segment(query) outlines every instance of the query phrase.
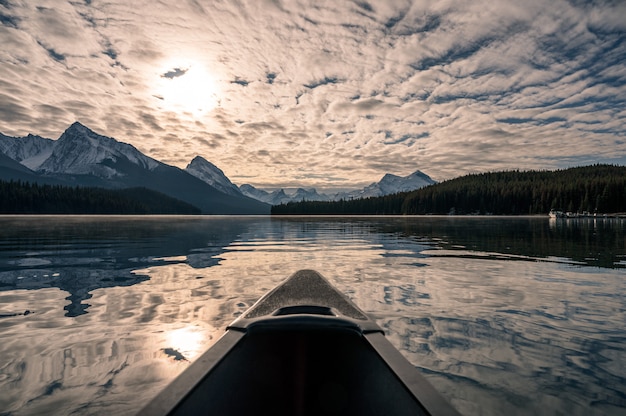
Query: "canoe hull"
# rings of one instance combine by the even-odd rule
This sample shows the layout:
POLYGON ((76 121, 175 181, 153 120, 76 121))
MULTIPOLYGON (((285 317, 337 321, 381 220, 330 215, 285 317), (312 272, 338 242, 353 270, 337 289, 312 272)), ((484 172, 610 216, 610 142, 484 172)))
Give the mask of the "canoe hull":
POLYGON ((385 338, 382 330, 358 308, 315 271, 304 270, 297 273, 261 299, 230 326, 224 336, 209 350, 198 359, 139 414, 146 415, 170 414, 175 415, 215 414, 220 415, 266 414, 279 415, 399 415, 458 414, 399 352, 385 338))

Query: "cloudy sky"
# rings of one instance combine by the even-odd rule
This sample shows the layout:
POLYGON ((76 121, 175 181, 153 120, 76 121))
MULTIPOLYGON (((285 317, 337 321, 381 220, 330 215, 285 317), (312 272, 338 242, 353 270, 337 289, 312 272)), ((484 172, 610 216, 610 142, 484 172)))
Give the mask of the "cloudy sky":
POLYGON ((376 181, 387 172, 405 176, 419 169, 438 181, 474 172, 510 169, 550 169, 604 162, 626 164, 626 1, 504 0, 331 1, 313 0, 171 0, 0 0, 0 132, 14 137, 34 133, 56 139, 75 120, 99 133, 132 144, 143 152, 166 163, 183 167, 198 154, 220 167, 234 183, 266 187, 315 186, 319 188, 353 188, 376 181))

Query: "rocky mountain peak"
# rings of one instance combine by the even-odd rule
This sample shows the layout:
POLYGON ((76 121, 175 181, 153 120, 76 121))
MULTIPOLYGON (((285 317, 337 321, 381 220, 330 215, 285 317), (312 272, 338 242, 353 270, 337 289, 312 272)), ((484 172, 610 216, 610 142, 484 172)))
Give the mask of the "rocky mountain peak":
POLYGON ((202 157, 201 156, 197 156, 186 166, 185 171, 190 174, 221 191, 230 195, 241 196, 242 194, 238 187, 231 182, 221 169, 216 166, 202 157))
POLYGON ((106 161, 110 164, 123 160, 150 170, 159 166, 159 162, 145 155, 131 145, 106 136, 100 135, 78 122, 75 122, 62 134, 53 147, 52 154, 40 165, 39 170, 46 172, 59 172, 79 174, 91 174, 101 177, 109 177, 118 176, 118 173, 114 167, 102 165, 106 161))

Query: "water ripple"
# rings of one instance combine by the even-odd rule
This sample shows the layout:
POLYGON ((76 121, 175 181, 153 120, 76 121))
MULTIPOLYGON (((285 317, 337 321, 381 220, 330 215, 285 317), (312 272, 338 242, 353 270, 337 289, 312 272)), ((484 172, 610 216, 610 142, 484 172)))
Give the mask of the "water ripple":
POLYGON ((625 232, 622 224, 596 223, 553 224, 539 218, 296 218, 292 219, 203 217, 191 218, 29 218, 0 218, 0 337, 0 408, 13 415, 42 414, 54 407, 59 414, 132 414, 224 333, 223 328, 293 271, 303 268, 317 269, 381 324, 391 342, 463 413, 469 415, 531 414, 618 415, 626 410, 626 281, 623 277, 625 232))

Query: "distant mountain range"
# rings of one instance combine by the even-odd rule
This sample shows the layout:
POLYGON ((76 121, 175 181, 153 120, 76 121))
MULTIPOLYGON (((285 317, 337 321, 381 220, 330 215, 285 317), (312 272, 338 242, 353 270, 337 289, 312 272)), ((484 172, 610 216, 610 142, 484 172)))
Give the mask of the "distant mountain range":
POLYGON ((299 188, 293 193, 288 194, 282 189, 271 192, 258 189, 248 184, 241 185, 239 189, 245 195, 267 203, 271 205, 277 205, 291 202, 312 201, 334 201, 383 196, 408 191, 419 189, 437 183, 427 175, 418 170, 408 176, 402 177, 391 174, 387 174, 378 182, 369 185, 362 189, 346 192, 335 193, 331 195, 320 193, 314 188, 307 189, 299 188))
POLYGON ((325 201, 379 196, 416 189, 435 183, 431 178, 419 171, 405 177, 387 174, 379 181, 359 190, 331 195, 320 193, 314 189, 299 189, 294 193, 287 193, 283 189, 269 193, 245 183, 239 187, 231 182, 219 168, 200 156, 195 157, 184 170, 165 164, 142 153, 133 146, 96 133, 76 121, 56 140, 30 135, 23 137, 11 137, 0 134, 0 180, 18 180, 46 184, 73 186, 88 186, 115 189, 142 187, 154 190, 198 207, 203 214, 269 214, 271 206, 293 201, 325 201))

